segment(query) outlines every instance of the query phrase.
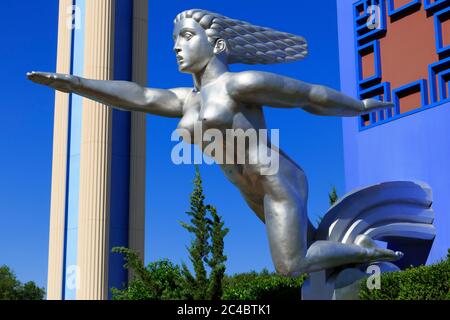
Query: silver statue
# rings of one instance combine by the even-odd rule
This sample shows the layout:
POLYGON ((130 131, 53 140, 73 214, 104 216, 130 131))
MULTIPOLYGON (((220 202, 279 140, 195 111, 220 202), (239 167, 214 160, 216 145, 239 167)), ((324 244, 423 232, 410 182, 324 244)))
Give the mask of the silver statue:
MULTIPOLYGON (((393 106, 391 104, 372 99, 360 101, 321 85, 314 85, 272 73, 249 71, 234 73, 229 71, 229 63, 258 64, 271 64, 300 60, 307 55, 307 45, 304 38, 237 20, 204 10, 195 9, 182 12, 176 17, 173 35, 176 58, 181 72, 193 74, 194 88, 155 89, 142 87, 133 82, 91 80, 71 75, 37 72, 27 73, 28 79, 60 91, 77 94, 119 109, 144 112, 162 116, 180 118, 178 128, 186 129, 193 133, 195 123, 200 121, 203 129, 214 128, 223 131, 227 129, 266 129, 263 106, 279 108, 301 108, 311 113, 323 116, 355 116, 393 106)), ((376 225, 375 230, 379 230, 380 220, 374 219, 363 225, 358 225, 358 232, 352 233, 350 228, 358 213, 344 211, 338 208, 354 208, 351 204, 359 201, 357 196, 344 197, 337 206, 326 215, 322 223, 316 231, 308 219, 307 210, 308 184, 304 171, 291 159, 268 141, 268 147, 280 156, 278 173, 271 175, 261 175, 261 164, 220 164, 225 176, 238 187, 249 206, 266 225, 272 258, 278 273, 291 276, 349 265, 369 263, 376 261, 393 261, 401 258, 403 253, 376 246, 372 235, 377 234, 370 227, 376 225)), ((419 192, 428 189, 425 185, 398 182, 396 188, 410 189, 419 192)), ((253 148, 245 148, 246 159, 258 158, 253 148)), ((390 232, 404 232, 393 228, 390 232)), ((199 142, 200 148, 204 149, 204 144, 199 142)))

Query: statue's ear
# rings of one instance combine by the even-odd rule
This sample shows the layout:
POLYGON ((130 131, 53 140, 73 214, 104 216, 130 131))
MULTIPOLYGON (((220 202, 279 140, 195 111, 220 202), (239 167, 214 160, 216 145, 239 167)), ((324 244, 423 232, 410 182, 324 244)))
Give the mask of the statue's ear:
POLYGON ((218 39, 215 44, 214 50, 214 54, 219 54, 226 51, 227 47, 226 41, 223 39, 218 39))

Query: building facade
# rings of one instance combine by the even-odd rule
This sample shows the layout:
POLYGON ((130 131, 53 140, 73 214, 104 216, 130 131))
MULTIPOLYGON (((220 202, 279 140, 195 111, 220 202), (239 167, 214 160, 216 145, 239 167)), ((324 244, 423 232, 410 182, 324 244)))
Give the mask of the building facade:
MULTIPOLYGON (((444 258, 450 245, 450 171, 448 167, 450 160, 450 0, 337 0, 341 90, 347 94, 361 99, 374 98, 394 102, 395 106, 388 110, 368 114, 358 118, 343 118, 345 180, 346 192, 371 184, 392 180, 418 180, 428 183, 433 191, 436 234, 428 259, 421 257, 414 258, 432 263, 444 258)), ((405 257, 414 255, 417 244, 410 243, 405 257)), ((410 261, 406 258, 403 264, 408 265, 410 261)))
MULTIPOLYGON (((144 254, 145 163, 145 115, 115 110, 90 100, 74 95, 56 92, 55 107, 51 208, 47 297, 51 299, 108 299, 111 287, 121 288, 128 279, 128 273, 123 267, 124 261, 120 255, 111 253, 111 249, 116 246, 125 246, 144 254)), ((148 0, 59 0, 57 72, 102 80, 131 80, 146 85, 148 22, 148 0)))

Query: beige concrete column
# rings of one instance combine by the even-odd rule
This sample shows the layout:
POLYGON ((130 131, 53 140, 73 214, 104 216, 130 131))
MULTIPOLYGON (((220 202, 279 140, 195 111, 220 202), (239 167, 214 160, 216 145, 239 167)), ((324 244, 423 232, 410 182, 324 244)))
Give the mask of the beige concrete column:
MULTIPOLYGON (((52 177, 51 196, 50 223, 48 265, 47 292, 47 299, 52 300, 58 300, 62 299, 62 294, 64 251, 65 218, 66 196, 66 188, 68 145, 69 111, 69 95, 56 90, 55 97, 53 143, 52 177)), ((59 0, 58 38, 57 61, 56 72, 70 74, 71 62, 71 45, 72 31, 67 25, 67 8, 72 5, 72 0, 59 0)))
MULTIPOLYGON (((145 218, 145 186, 146 134, 146 114, 138 112, 132 112, 131 117, 130 169, 129 218, 129 248, 139 253, 142 260, 144 258, 145 218)), ((132 66, 132 80, 137 83, 143 86, 147 86, 148 19, 148 0, 134 0, 133 5, 133 43, 132 66)), ((132 274, 130 271, 129 277, 131 280, 132 274)))
MULTIPOLYGON (((77 290, 77 300, 102 300, 108 298, 109 214, 110 181, 111 161, 112 109, 88 99, 83 99, 83 106, 80 169, 78 256, 80 286, 77 290)), ((85 33, 84 74, 85 78, 109 80, 113 78, 114 46, 114 32, 115 0, 87 0, 86 4, 85 33)))

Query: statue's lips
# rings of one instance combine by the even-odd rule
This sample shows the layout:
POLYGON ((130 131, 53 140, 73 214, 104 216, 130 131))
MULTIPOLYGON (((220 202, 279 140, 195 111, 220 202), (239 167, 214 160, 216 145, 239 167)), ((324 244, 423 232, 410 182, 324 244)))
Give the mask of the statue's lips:
POLYGON ((182 63, 183 61, 183 57, 181 56, 177 56, 176 58, 178 63, 182 63))

